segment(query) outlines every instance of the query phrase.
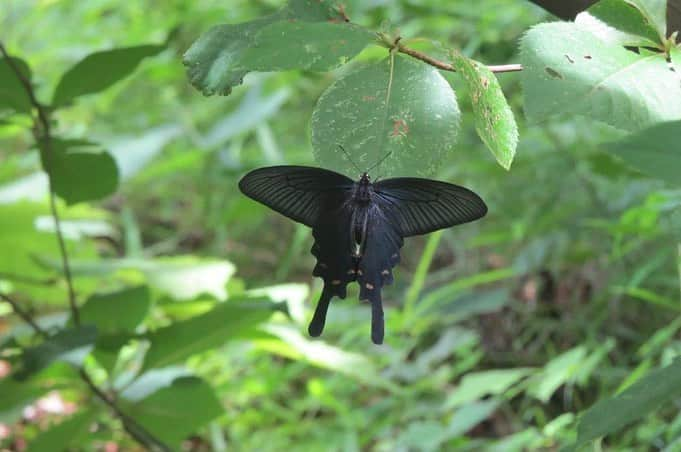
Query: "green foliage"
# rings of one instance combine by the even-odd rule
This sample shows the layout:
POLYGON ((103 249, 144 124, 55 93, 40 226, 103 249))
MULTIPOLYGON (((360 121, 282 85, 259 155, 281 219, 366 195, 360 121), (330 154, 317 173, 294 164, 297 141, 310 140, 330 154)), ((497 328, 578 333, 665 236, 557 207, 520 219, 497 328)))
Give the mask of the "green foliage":
POLYGON ((9 64, 7 58, 0 58, 0 111, 7 109, 14 110, 21 113, 27 113, 31 111, 31 101, 20 80, 15 74, 13 66, 17 68, 22 75, 27 81, 31 81, 31 72, 29 67, 26 62, 18 58, 10 57, 13 64, 9 64))
POLYGON ((86 409, 73 415, 69 418, 39 433, 30 444, 28 448, 28 452, 46 452, 53 451, 56 444, 59 447, 68 448, 81 443, 85 437, 89 434, 89 429, 97 413, 92 409, 86 409))
MULTIPOLYGON (((664 39, 664 29, 656 29, 656 25, 647 17, 646 2, 636 2, 624 0, 601 0, 579 16, 576 21, 580 25, 588 29, 595 35, 607 42, 624 46, 635 46, 660 47, 664 39)), ((659 1, 655 8, 660 8, 659 1)))

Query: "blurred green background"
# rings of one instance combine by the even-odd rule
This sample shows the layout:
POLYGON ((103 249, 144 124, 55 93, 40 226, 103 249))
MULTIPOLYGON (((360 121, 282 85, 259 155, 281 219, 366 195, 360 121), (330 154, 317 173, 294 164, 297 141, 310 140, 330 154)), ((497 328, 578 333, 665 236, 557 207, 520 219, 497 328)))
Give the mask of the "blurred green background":
MULTIPOLYGON (((199 35, 214 24, 243 22, 273 12, 283 1, 191 0, 3 0, 0 6, 0 38, 11 52, 30 62, 41 96, 47 99, 63 71, 90 52, 114 47, 163 42, 174 29, 168 50, 143 62, 134 74, 100 95, 90 96, 55 116, 62 136, 94 139, 113 152, 122 175, 118 193, 103 202, 64 208, 67 229, 80 298, 118 285, 145 282, 153 286, 153 307, 144 328, 154 328, 204 312, 215 300, 183 286, 183 278, 170 282, 137 264, 171 256, 192 256, 196 265, 219 262, 197 284, 217 298, 232 297, 247 291, 286 301, 290 317, 278 313, 261 326, 267 334, 225 339, 223 346, 191 356, 185 366, 214 386, 225 412, 184 446, 189 450, 376 450, 554 450, 575 437, 576 414, 627 384, 626 377, 670 362, 681 351, 676 233, 666 214, 681 201, 681 194, 630 171, 595 144, 621 136, 611 128, 577 118, 559 118, 537 126, 524 123, 518 74, 498 75, 520 126, 520 144, 510 172, 501 169, 476 135, 467 92, 456 74, 444 74, 456 89, 463 115, 459 143, 451 150, 436 177, 472 188, 485 199, 491 212, 481 221, 405 242, 394 285, 386 288, 386 344, 377 348, 369 341, 370 309, 356 301, 356 290, 332 304, 323 340, 309 340, 305 330, 322 285, 312 277, 311 232, 244 197, 237 190, 237 180, 251 168, 281 163, 313 164, 308 123, 317 98, 334 79, 334 73, 251 74, 229 97, 204 97, 189 85, 180 56, 199 35), (179 297, 167 296, 172 290, 189 294, 179 297)), ((346 11, 354 22, 376 29, 388 24, 406 37, 438 40, 490 65, 517 62, 518 39, 531 25, 550 19, 540 8, 521 0, 480 0, 474 3, 443 0, 346 1, 346 11)), ((30 279, 48 278, 57 255, 53 234, 29 232, 34 226, 47 231, 44 178, 25 123, 0 121, 0 258, 30 279), (27 258, 21 244, 30 244, 41 259, 27 258)), ((681 421, 676 404, 659 411, 603 444, 612 450, 680 450, 681 421)), ((31 310, 45 322, 66 319, 65 285, 12 284, 32 300, 31 310)), ((0 445, 7 448, 65 413, 58 411, 41 417, 0 417, 0 445)), ((126 450, 136 447, 118 430, 95 436, 84 450, 101 450, 108 441, 126 450)), ((113 374, 98 373, 99 379, 123 378, 136 361, 140 345, 125 348, 113 374)), ((4 305, 0 305, 0 344, 22 328, 4 305)), ((364 51, 351 67, 384 55, 386 50, 375 47, 364 51)), ((67 403, 80 403, 78 394, 59 394, 67 403)))

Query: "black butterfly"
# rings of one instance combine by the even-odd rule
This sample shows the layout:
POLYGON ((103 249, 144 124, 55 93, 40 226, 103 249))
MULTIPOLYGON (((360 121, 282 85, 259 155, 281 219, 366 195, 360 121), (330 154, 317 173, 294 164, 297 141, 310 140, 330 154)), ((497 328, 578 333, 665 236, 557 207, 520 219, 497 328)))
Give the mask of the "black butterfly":
POLYGON ((372 308, 371 338, 374 343, 382 344, 384 335, 384 322, 381 295, 382 286, 393 282, 392 268, 400 261, 399 251, 403 244, 403 238, 428 233, 481 218, 487 213, 487 207, 480 197, 468 189, 444 182, 417 178, 391 178, 372 183, 366 171, 357 183, 345 176, 329 170, 302 166, 273 166, 254 170, 243 177, 239 183, 240 190, 249 197, 296 221, 311 227, 315 241, 311 251, 318 261, 312 273, 324 279, 324 287, 308 330, 310 335, 316 337, 322 333, 330 300, 334 296, 345 299, 347 283, 357 281, 360 287, 359 300, 370 300, 372 308))

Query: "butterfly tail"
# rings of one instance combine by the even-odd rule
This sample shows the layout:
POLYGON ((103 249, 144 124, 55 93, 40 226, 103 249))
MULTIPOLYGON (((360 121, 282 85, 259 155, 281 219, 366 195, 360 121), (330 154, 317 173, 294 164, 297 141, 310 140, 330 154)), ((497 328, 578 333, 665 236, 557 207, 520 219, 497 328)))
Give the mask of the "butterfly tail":
POLYGON ((376 291, 378 293, 371 298, 372 315, 371 326, 371 338, 373 343, 379 345, 383 343, 384 335, 384 315, 380 293, 380 291, 376 291))
POLYGON ((320 336, 324 328, 328 309, 330 301, 333 296, 332 291, 328 289, 326 285, 325 286, 318 302, 312 319, 308 329, 309 336, 316 337, 320 336))

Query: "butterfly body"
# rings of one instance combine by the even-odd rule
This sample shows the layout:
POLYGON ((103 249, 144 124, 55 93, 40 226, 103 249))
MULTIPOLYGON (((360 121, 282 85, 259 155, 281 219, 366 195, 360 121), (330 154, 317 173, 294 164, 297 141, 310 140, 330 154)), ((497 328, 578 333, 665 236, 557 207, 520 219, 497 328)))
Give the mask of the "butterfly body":
POLYGON ((385 179, 374 184, 365 172, 356 182, 340 174, 325 169, 297 166, 277 166, 257 169, 249 173, 240 181, 239 186, 243 193, 292 219, 312 228, 314 243, 311 251, 318 261, 312 274, 323 279, 324 287, 309 328, 310 336, 319 336, 323 329, 330 301, 334 297, 345 298, 348 284, 356 281, 359 286, 359 298, 372 304, 372 342, 379 344, 383 342, 384 328, 381 288, 393 281, 392 269, 400 260, 399 253, 404 238, 471 221, 484 216, 487 210, 485 204, 476 194, 465 188, 443 182, 416 178, 401 178, 385 179))

